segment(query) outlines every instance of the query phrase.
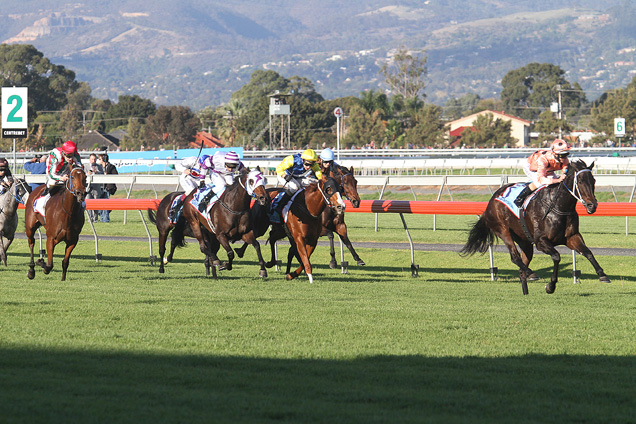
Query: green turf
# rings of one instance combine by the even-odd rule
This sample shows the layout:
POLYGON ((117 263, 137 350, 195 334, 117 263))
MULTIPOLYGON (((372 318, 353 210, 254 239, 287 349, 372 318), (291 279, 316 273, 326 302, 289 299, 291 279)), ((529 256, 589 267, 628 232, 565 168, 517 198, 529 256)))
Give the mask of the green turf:
POLYGON ((147 243, 101 241, 102 262, 95 262, 93 242, 81 242, 72 258, 67 281, 60 282, 61 248, 57 255, 54 270, 46 277, 38 268, 35 280, 27 280, 27 248, 25 240, 16 240, 10 250, 9 266, 4 269, 0 303, 0 421, 33 423, 104 422, 246 422, 541 422, 634 422, 636 418, 636 362, 634 354, 636 271, 631 257, 598 257, 613 283, 599 283, 589 263, 581 259, 582 284, 571 284, 571 257, 563 257, 560 283, 554 296, 543 291, 552 263, 545 255, 537 256, 532 264, 543 281, 530 283, 530 295, 524 297, 508 255, 496 254, 501 279, 490 282, 487 257, 460 258, 456 253, 416 252, 420 277, 410 277, 410 252, 375 249, 359 249, 368 266, 352 266, 348 275, 327 267, 326 249, 319 248, 313 258, 316 280, 311 286, 304 276, 289 283, 280 272, 271 270, 268 279, 258 279, 253 251, 217 280, 203 278, 202 257, 194 243, 179 251, 162 276, 148 261, 147 243))

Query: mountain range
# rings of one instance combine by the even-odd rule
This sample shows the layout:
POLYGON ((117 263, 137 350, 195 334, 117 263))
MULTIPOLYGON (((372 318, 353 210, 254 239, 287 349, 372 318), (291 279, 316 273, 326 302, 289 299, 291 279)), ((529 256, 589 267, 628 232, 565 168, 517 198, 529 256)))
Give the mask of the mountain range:
POLYGON ((442 106, 448 99, 474 92, 483 98, 498 97, 503 76, 509 71, 533 62, 548 62, 562 67, 569 82, 579 82, 591 100, 610 88, 623 88, 636 74, 636 7, 630 3, 606 0, 577 0, 557 5, 548 0, 364 0, 334 1, 280 0, 274 3, 249 0, 153 0, 112 0, 108 2, 91 0, 4 0, 0 16, 0 42, 32 44, 52 61, 75 71, 79 80, 89 82, 95 97, 116 99, 121 94, 136 94, 160 104, 187 105, 195 110, 228 102, 232 93, 248 82, 255 69, 271 69, 286 77, 297 75, 310 79, 325 98, 336 98, 386 88, 378 71, 396 49, 402 47, 427 55, 428 80, 425 92, 428 101, 442 106))

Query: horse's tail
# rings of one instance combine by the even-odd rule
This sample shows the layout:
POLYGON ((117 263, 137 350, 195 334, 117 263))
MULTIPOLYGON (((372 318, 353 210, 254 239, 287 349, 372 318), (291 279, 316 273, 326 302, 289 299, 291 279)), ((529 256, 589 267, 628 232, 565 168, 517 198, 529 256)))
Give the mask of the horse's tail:
POLYGON ((489 246, 493 244, 495 240, 495 235, 487 225, 483 216, 483 214, 470 230, 468 240, 460 251, 460 255, 464 257, 472 255, 478 252, 483 254, 488 251, 489 246))
POLYGON ((154 224, 156 224, 157 223, 156 218, 156 213, 154 209, 149 209, 151 208, 147 209, 147 212, 149 220, 154 224))

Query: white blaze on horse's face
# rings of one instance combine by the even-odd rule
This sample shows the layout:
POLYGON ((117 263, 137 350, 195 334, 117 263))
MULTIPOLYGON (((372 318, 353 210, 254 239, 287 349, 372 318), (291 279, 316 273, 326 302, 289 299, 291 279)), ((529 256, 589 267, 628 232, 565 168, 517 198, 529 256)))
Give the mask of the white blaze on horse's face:
POLYGON ((344 211, 346 207, 346 206, 342 197, 339 191, 338 191, 335 193, 336 197, 336 205, 342 207, 343 212, 344 211))
POLYGON ((265 179, 260 171, 256 170, 252 170, 248 175, 247 179, 246 190, 251 197, 253 195, 254 191, 257 187, 265 185, 265 179))

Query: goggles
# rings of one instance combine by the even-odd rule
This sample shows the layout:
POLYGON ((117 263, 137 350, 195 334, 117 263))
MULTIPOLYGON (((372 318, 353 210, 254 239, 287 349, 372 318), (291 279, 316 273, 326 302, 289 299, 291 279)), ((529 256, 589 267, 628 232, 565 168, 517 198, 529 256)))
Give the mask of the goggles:
POLYGON ((238 165, 239 164, 231 163, 226 163, 225 166, 232 169, 236 168, 238 165))
POLYGON ((313 166, 315 162, 308 161, 304 161, 303 164, 305 166, 311 167, 313 166))

